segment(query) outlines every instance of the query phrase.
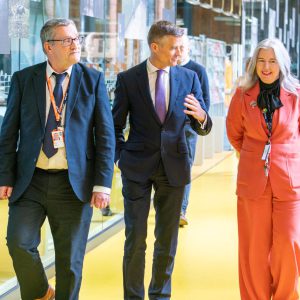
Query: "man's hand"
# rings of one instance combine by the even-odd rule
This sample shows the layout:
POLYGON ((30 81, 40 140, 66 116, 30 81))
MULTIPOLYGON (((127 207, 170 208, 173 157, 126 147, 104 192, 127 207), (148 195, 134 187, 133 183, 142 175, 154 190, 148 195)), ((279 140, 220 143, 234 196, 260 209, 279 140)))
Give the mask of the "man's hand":
POLYGON ((5 200, 11 196, 13 188, 8 186, 0 186, 0 200, 5 200))
POLYGON ((104 208, 108 206, 110 202, 110 195, 102 192, 93 192, 91 199, 90 205, 91 207, 100 208, 100 209, 104 208))
POLYGON ((198 100, 191 94, 190 94, 186 96, 184 105, 189 109, 184 110, 184 112, 185 114, 193 116, 194 118, 200 122, 202 122, 205 120, 206 114, 206 113, 202 108, 198 100))

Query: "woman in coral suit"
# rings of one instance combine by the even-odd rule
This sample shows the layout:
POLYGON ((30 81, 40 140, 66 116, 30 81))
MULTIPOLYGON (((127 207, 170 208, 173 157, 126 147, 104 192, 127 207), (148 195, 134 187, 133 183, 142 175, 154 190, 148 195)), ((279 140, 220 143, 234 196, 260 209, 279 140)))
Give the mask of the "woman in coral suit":
POLYGON ((237 177, 239 254, 239 272, 240 294, 242 300, 290 300, 299 299, 297 288, 300 266, 300 132, 299 128, 300 110, 300 87, 298 81, 291 75, 290 70, 291 61, 288 53, 283 44, 277 39, 267 39, 260 42, 257 46, 252 57, 243 81, 237 89, 231 101, 226 122, 228 138, 233 146, 240 154, 237 177))

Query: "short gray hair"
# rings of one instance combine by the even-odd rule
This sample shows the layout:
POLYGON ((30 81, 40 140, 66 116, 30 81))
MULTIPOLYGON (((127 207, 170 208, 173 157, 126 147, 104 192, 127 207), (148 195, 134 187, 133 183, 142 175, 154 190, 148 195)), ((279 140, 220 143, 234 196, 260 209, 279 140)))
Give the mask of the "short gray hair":
POLYGON ((168 21, 161 20, 153 24, 150 29, 148 33, 148 35, 147 40, 150 47, 151 43, 156 42, 162 38, 167 35, 171 35, 177 37, 182 37, 184 33, 184 29, 178 27, 174 24, 168 21))
POLYGON ((262 40, 257 46, 249 63, 244 79, 240 86, 246 90, 252 87, 258 81, 258 77, 256 71, 256 65, 259 52, 262 49, 271 49, 273 50, 280 69, 280 83, 283 88, 292 93, 298 96, 297 88, 300 88, 299 82, 291 73, 290 66, 291 68, 291 60, 288 52, 283 44, 279 39, 275 38, 267 38, 269 39, 262 40))
POLYGON ((53 18, 55 19, 51 19, 46 22, 41 29, 40 33, 40 37, 42 44, 43 50, 45 53, 43 44, 49 40, 53 39, 54 31, 56 27, 62 26, 66 26, 73 25, 76 29, 76 26, 73 20, 67 19, 57 18, 53 18))

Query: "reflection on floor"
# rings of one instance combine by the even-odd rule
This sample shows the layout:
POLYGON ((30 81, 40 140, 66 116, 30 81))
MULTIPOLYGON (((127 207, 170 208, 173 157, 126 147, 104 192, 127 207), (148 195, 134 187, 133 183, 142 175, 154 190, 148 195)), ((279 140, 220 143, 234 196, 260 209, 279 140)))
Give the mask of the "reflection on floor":
POLYGON ((12 278, 14 276, 14 272, 13 271, 11 272, 0 272, 0 285, 6 282, 12 278))
MULTIPOLYGON (((237 242, 236 211, 235 184, 236 158, 232 155, 193 181, 189 208, 188 213, 189 225, 180 229, 179 243, 173 279, 173 293, 172 300, 200 299, 207 300, 239 300, 237 269, 237 242)), ((111 300, 119 300, 123 299, 122 290, 122 261, 124 236, 123 230, 86 255, 80 300, 96 300, 100 299, 111 300)), ((152 211, 149 220, 149 231, 145 283, 146 289, 149 283, 151 270, 150 269, 153 247, 154 212, 152 211)), ((215 165, 217 161, 211 160, 210 166, 215 165)), ((193 174, 196 176, 203 172, 199 170, 193 174)))

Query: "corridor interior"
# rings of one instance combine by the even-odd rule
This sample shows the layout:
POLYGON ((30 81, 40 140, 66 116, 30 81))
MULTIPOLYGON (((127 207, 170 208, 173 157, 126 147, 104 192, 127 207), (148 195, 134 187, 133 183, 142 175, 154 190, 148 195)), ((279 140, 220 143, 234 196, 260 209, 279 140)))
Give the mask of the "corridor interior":
MULTIPOLYGON (((196 167, 193 170, 193 179, 188 215, 189 225, 179 229, 179 241, 172 283, 172 300, 239 300, 237 264, 237 239, 236 206, 235 186, 237 162, 235 155, 231 153, 224 153, 221 160, 210 160, 210 165, 204 173, 196 167)), ((83 279, 80 296, 80 300, 121 300, 123 295, 122 288, 122 263, 124 236, 124 230, 121 231, 87 254, 84 262, 83 279)), ((152 255, 153 250, 154 210, 150 212, 147 244, 148 244, 146 261, 145 284, 146 291, 150 280, 152 255)), ((50 281, 54 285, 54 278, 50 281)))

